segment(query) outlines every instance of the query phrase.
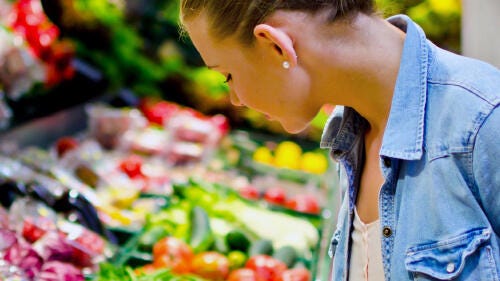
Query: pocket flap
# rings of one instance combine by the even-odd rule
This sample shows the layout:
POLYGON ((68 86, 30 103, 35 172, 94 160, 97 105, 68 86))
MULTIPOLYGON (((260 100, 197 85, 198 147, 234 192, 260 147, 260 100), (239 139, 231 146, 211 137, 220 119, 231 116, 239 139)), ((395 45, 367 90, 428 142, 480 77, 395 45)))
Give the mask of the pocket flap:
POLYGON ((489 240, 492 232, 486 228, 477 228, 445 240, 417 245, 408 249, 405 261, 406 269, 411 272, 422 273, 441 280, 447 280, 452 279, 458 276, 464 268, 466 258, 476 251, 480 245, 489 240))

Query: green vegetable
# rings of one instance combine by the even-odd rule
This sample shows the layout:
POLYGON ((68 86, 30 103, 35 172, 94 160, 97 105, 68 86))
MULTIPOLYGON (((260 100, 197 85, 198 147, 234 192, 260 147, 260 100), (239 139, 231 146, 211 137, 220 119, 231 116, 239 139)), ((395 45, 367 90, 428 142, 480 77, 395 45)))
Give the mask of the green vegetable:
POLYGON ((316 247, 319 240, 319 233, 317 228, 309 221, 303 218, 295 217, 287 214, 270 211, 256 206, 252 206, 240 200, 229 201, 216 205, 219 212, 223 209, 227 212, 231 212, 234 216, 244 227, 248 233, 254 233, 257 237, 271 240, 275 248, 287 245, 294 247, 300 254, 310 251, 311 248, 316 247))
POLYGON ((292 267, 295 263, 297 259, 298 255, 296 251, 293 247, 289 246, 283 246, 275 251, 273 255, 274 258, 284 262, 287 266, 288 268, 292 267))
POLYGON ((107 263, 101 263, 99 266, 99 271, 94 281, 109 281, 114 280, 129 281, 133 280, 129 273, 126 269, 125 267, 117 267, 111 264, 107 263))
POLYGON ((295 263, 292 267, 293 268, 310 268, 310 261, 307 260, 302 258, 298 258, 295 263))
POLYGON ((226 242, 228 246, 231 250, 238 250, 246 253, 250 245, 250 241, 248 237, 242 232, 238 230, 231 230, 226 236, 226 242))
POLYGON ((219 236, 224 237, 231 231, 236 227, 234 226, 227 221, 223 219, 215 217, 210 217, 210 225, 213 232, 216 236, 219 236))
POLYGON ((230 269, 232 270, 243 267, 245 264, 247 260, 247 256, 244 252, 238 251, 231 251, 227 256, 229 263, 230 269))
POLYGON ((204 279, 191 275, 176 275, 168 269, 164 269, 158 270, 150 274, 137 275, 130 267, 115 266, 111 264, 107 263, 100 263, 100 269, 95 278, 92 279, 95 281, 161 281, 204 281, 204 279))
POLYGON ((262 240, 255 241, 251 246, 248 252, 249 256, 253 256, 262 254, 267 255, 272 255, 274 250, 273 245, 271 241, 267 239, 260 239, 262 240))
POLYGON ((156 225, 149 229, 140 236, 138 243, 139 249, 144 251, 149 252, 152 250, 154 244, 160 240, 170 234, 169 233, 164 227, 160 225, 156 225))
POLYGON ((225 237, 217 236, 215 236, 213 248, 216 251, 220 253, 225 254, 228 252, 229 252, 229 247, 228 247, 226 242, 225 237))
POLYGON ((191 209, 190 216, 191 226, 189 243, 195 253, 202 252, 207 250, 211 247, 214 242, 214 235, 211 229, 209 220, 207 212, 203 208, 196 206, 191 209))

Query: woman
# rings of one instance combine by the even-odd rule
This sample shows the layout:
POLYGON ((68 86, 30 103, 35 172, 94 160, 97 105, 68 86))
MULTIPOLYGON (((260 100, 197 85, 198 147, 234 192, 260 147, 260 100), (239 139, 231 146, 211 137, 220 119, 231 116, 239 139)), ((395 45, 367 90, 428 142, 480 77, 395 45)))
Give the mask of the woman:
POLYGON ((500 191, 500 108, 500 73, 498 69, 481 62, 446 52, 429 42, 420 28, 406 16, 397 16, 384 20, 375 14, 372 1, 364 0, 240 0, 181 0, 181 17, 183 25, 208 67, 220 72, 226 76, 233 104, 251 107, 278 121, 290 132, 299 132, 311 121, 324 103, 342 105, 326 124, 321 145, 331 150, 331 155, 342 163, 347 176, 348 187, 330 252, 334 256, 332 280, 500 280, 500 204, 497 197, 500 191))

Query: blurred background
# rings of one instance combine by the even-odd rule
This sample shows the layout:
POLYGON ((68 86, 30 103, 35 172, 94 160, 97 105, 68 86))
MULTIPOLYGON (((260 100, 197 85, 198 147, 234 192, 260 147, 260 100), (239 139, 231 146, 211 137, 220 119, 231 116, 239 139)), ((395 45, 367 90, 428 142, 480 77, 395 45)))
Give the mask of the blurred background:
MULTIPOLYGON (((0 116, 4 129, 104 94, 126 95, 129 99, 146 97, 164 99, 192 107, 206 114, 222 113, 228 117, 232 126, 253 128, 279 134, 286 134, 277 123, 270 122, 259 114, 249 109, 237 108, 230 105, 223 79, 220 75, 203 67, 200 58, 188 39, 180 37, 178 27, 178 0, 128 1, 124 0, 0 0, 0 37, 2 41, 0 48, 0 86, 2 103, 0 116)), ((449 0, 377 0, 378 8, 386 16, 401 13, 407 14, 423 27, 429 38, 438 45, 453 52, 470 54, 497 63, 494 56, 498 56, 498 43, 493 42, 497 36, 487 36, 489 27, 493 32, 498 23, 498 1, 490 0, 469 1, 449 0), (469 23, 464 33, 462 24, 465 20, 469 23), (487 56, 487 45, 492 55, 487 56), (489 44, 485 44, 480 41, 489 40, 489 44)), ((318 141, 323 124, 333 107, 327 105, 318 115, 308 130, 298 136, 318 141)))

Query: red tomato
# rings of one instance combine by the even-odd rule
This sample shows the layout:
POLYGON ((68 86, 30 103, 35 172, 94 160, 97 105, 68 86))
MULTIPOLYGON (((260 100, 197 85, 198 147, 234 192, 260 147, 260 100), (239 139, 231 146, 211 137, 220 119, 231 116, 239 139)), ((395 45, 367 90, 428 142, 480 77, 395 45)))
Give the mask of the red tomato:
POLYGON ((196 255, 193 259, 191 265, 192 273, 193 273, 202 277, 209 280, 225 280, 225 279, 229 273, 229 262, 227 258, 223 255, 217 252, 205 252, 196 255))
POLYGON ((296 268, 292 269, 289 269, 283 272, 283 274, 279 277, 277 281, 311 281, 311 275, 309 271, 305 268, 296 268))
POLYGON ((79 267, 88 267, 92 266, 93 262, 93 257, 95 256, 86 249, 78 246, 74 244, 71 245, 72 249, 72 253, 71 260, 73 264, 79 267))
POLYGON ((139 276, 142 275, 148 275, 153 273, 157 270, 153 264, 147 264, 143 266, 135 269, 134 272, 135 274, 139 276))
POLYGON ((59 83, 65 79, 71 79, 74 75, 74 68, 72 65, 72 59, 74 56, 74 48, 72 44, 68 41, 54 41, 50 46, 50 50, 49 48, 45 55, 47 57, 43 59, 46 63, 47 70, 46 85, 50 87, 55 85, 59 83))
POLYGON ((42 237, 50 228, 45 228, 40 226, 33 222, 33 220, 29 218, 28 218, 24 220, 22 232, 23 237, 28 241, 28 242, 33 243, 42 237))
POLYGON ((230 128, 230 126, 228 118, 221 114, 216 114, 218 115, 215 115, 210 119, 213 124, 217 126, 222 135, 228 134, 226 133, 229 132, 230 128))
POLYGON ((241 268, 231 272, 227 280, 228 281, 258 281, 257 276, 254 270, 246 268, 241 268))
POLYGON ((287 207, 296 211, 305 213, 318 214, 320 213, 321 209, 317 200, 314 196, 310 195, 298 194, 293 198, 286 203, 287 207))
POLYGON ((136 155, 130 155, 130 156, 122 160, 119 165, 120 170, 127 174, 130 178, 135 178, 144 176, 142 172, 142 158, 136 155))
POLYGON ((61 157, 67 152, 78 147, 79 144, 77 140, 71 137, 61 137, 56 143, 56 149, 58 157, 61 157))
POLYGON ((156 243, 153 248, 153 254, 154 264, 155 268, 171 268, 173 272, 179 274, 186 273, 190 271, 190 264, 193 257, 193 253, 191 248, 184 242, 176 238, 172 237, 166 237, 156 243))
POLYGON ((162 125, 179 110, 179 106, 175 104, 164 101, 160 101, 155 103, 150 101, 144 100, 141 108, 144 115, 148 120, 151 123, 162 125))
POLYGON ((104 251, 105 246, 105 242, 103 238, 102 238, 97 234, 91 231, 84 229, 81 235, 75 240, 77 242, 86 249, 93 253, 102 254, 104 251))
POLYGON ((270 256, 266 255, 257 255, 252 257, 246 262, 245 268, 248 268, 254 270, 259 281, 277 281, 278 279, 287 268, 286 264, 270 256))
POLYGON ((266 190, 264 195, 264 199, 268 202, 272 204, 283 205, 286 203, 286 190, 280 187, 273 187, 266 190))
POLYGON ((180 274, 185 274, 190 272, 191 270, 189 261, 182 259, 181 259, 167 255, 163 255, 155 259, 154 263, 153 261, 154 268, 159 269, 163 269, 167 268, 171 269, 173 273, 180 274))
POLYGON ((53 63, 47 63, 46 66, 46 71, 47 69, 46 76, 45 85, 48 87, 52 87, 56 85, 60 82, 61 78, 61 74, 58 72, 57 65, 53 63))
POLYGON ((176 132, 175 133, 175 138, 180 141, 191 142, 200 143, 204 143, 207 141, 206 140, 210 138, 209 133, 208 135, 206 131, 202 131, 188 127, 180 126, 182 127, 177 128, 176 132))
POLYGON ((249 185, 246 186, 239 189, 239 194, 246 199, 255 200, 259 199, 260 195, 259 191, 256 187, 249 185))

